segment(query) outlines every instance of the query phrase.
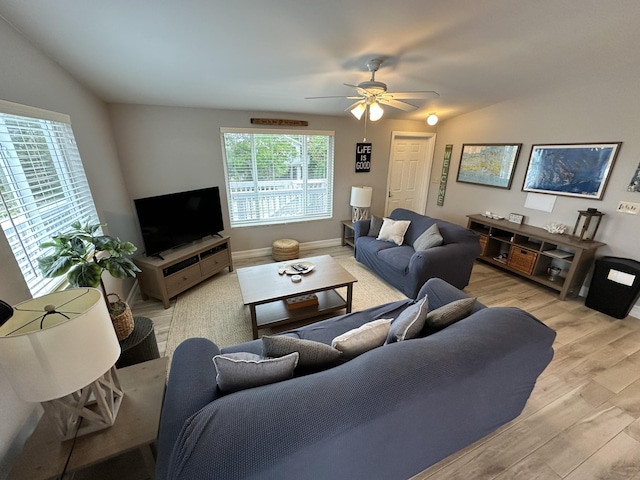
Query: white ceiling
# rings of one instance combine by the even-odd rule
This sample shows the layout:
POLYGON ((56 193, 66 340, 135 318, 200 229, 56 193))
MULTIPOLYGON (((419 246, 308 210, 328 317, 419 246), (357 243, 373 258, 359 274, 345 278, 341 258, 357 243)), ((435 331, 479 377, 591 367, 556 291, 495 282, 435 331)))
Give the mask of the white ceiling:
POLYGON ((421 108, 411 114, 386 107, 386 117, 423 119, 432 110, 447 118, 511 98, 577 82, 589 76, 630 75, 640 80, 640 65, 637 52, 640 41, 640 2, 636 0, 384 0, 163 0, 0 0, 0 15, 41 50, 106 102, 112 102, 316 114, 349 115, 343 111, 352 101, 345 99, 307 100, 304 96, 349 95, 353 91, 342 83, 356 84, 370 78, 365 63, 376 56, 386 58, 375 79, 387 83, 390 91, 434 90, 440 93, 439 99, 411 101, 421 108))

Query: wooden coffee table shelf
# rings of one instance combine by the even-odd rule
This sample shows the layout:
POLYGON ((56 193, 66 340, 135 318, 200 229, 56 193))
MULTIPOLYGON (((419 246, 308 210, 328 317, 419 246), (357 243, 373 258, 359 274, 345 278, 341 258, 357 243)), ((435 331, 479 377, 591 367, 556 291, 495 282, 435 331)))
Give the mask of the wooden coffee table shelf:
POLYGON ((329 255, 315 257, 238 269, 237 273, 244 304, 249 305, 254 339, 258 339, 258 332, 260 328, 281 326, 306 320, 324 318, 332 312, 345 309, 347 313, 351 312, 353 284, 358 281, 329 255), (278 274, 278 267, 298 261, 312 262, 316 268, 302 277, 302 281, 298 283, 291 282, 291 276, 278 274), (318 305, 289 310, 285 304, 284 299, 314 293, 318 296, 318 305), (346 286, 346 298, 335 290, 346 286))

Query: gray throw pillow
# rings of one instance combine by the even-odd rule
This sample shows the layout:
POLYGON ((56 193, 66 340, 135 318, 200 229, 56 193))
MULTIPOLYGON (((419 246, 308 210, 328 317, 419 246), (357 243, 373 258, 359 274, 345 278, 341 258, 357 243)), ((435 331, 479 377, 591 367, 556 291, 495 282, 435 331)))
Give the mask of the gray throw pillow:
POLYGON ((334 338, 331 345, 335 348, 343 352, 346 357, 353 358, 372 349, 383 345, 387 337, 392 319, 378 319, 360 326, 334 338))
POLYGON ((438 227, 435 223, 430 227, 417 238, 413 243, 413 247, 416 252, 419 251, 426 250, 433 247, 441 245, 443 242, 443 238, 438 227))
POLYGON ((299 354, 298 367, 319 367, 331 364, 336 361, 342 352, 326 344, 314 341, 279 335, 279 336, 262 336, 263 350, 263 355, 267 357, 281 357, 296 352, 299 354))
POLYGON ((213 361, 217 371, 216 382, 221 391, 228 393, 277 382, 291 378, 298 361, 299 356, 297 352, 278 358, 268 358, 248 352, 239 352, 213 356, 213 361))
POLYGON ((369 230, 367 236, 378 237, 381 228, 383 223, 383 219, 382 217, 372 216, 370 220, 370 225, 369 230))
POLYGON ((414 338, 420 334, 424 326, 428 312, 428 304, 427 295, 424 298, 406 308, 392 323, 388 334, 386 342, 391 343, 398 342, 414 338))
POLYGON ((452 324, 468 316, 474 308, 476 298, 467 298, 454 301, 428 313, 426 320, 426 328, 430 333, 443 329, 452 324))

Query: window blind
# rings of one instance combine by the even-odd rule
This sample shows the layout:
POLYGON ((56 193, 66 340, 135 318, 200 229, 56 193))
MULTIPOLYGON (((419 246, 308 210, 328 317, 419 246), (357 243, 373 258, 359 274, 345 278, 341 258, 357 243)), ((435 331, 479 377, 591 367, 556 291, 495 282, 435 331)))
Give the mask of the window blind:
POLYGON ((67 231, 74 220, 98 222, 98 217, 94 204, 68 116, 7 102, 0 101, 0 219, 1 225, 31 293, 35 297, 49 292, 62 282, 61 278, 47 279, 42 276, 36 259, 47 252, 38 246, 60 232, 67 231))
POLYGON ((266 224, 271 224, 331 218, 333 210, 334 132, 309 132, 257 129, 221 129, 230 220, 232 227, 266 224))

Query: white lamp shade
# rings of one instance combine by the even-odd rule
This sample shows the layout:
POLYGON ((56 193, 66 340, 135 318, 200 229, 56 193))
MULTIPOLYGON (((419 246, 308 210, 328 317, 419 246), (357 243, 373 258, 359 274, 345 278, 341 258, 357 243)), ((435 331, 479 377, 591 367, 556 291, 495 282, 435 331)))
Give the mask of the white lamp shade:
POLYGON ((362 103, 360 103, 357 105, 352 109, 350 111, 359 121, 366 109, 366 106, 362 103))
POLYGON ((92 288, 78 288, 54 293, 23 302, 15 306, 13 316, 0 327, 0 365, 19 397, 28 402, 43 402, 59 398, 81 389, 102 376, 114 365, 120 354, 120 346, 106 304, 100 291, 92 288), (54 306, 56 312, 46 315, 45 307, 54 306))
POLYGON ((435 114, 430 114, 427 118, 426 122, 427 120, 428 125, 433 126, 437 124, 438 120, 439 120, 437 115, 435 114))
POLYGON ((384 111, 380 105, 376 101, 369 106, 369 119, 372 121, 376 121, 380 119, 383 115, 384 111))
POLYGON ((367 208, 371 206, 372 192, 372 187, 364 186, 352 186, 351 192, 350 203, 351 206, 356 207, 367 208))

